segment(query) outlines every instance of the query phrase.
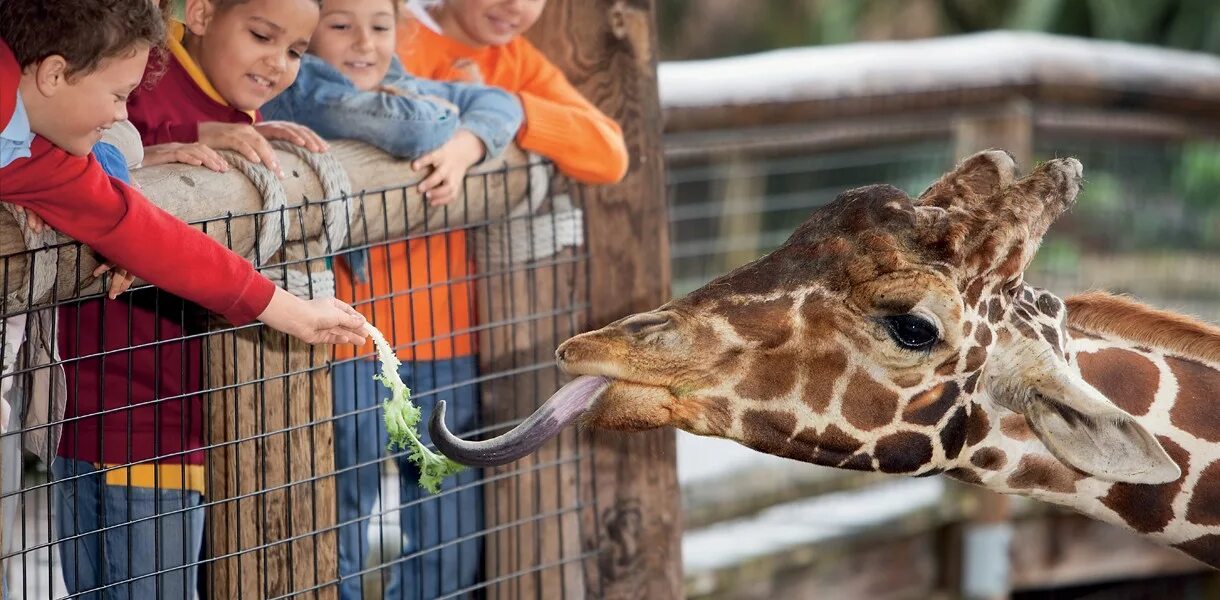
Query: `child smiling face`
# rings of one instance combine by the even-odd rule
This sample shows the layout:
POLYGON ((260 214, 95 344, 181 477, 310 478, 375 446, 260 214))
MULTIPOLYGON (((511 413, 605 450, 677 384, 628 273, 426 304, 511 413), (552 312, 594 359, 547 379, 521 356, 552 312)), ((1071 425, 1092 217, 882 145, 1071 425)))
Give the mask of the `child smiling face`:
POLYGON ((395 46, 395 13, 393 0, 324 0, 322 4, 320 24, 315 32, 309 48, 311 52, 337 69, 359 89, 368 91, 377 88, 388 71, 395 46))
POLYGON ((305 52, 319 16, 319 9, 315 0, 250 0, 240 3, 191 0, 187 5, 186 24, 190 32, 183 44, 218 93, 233 107, 245 111, 256 110, 291 85, 299 71, 301 55, 305 52))

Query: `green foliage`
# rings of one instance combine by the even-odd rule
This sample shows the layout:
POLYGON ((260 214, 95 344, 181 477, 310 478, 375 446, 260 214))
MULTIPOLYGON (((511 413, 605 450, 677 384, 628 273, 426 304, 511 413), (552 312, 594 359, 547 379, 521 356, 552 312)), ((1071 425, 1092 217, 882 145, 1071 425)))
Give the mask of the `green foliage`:
POLYGON ((728 0, 712 3, 687 0, 659 0, 660 36, 663 59, 709 58, 755 52, 784 47, 885 39, 908 39, 1000 29, 1028 30, 1220 53, 1220 3, 1215 0, 770 0, 766 2, 728 0))
POLYGON ((1183 147, 1179 164, 1174 176, 1174 184, 1180 196, 1187 205, 1196 208, 1220 211, 1220 146, 1214 142, 1207 143, 1191 143, 1183 147))
POLYGON ((421 473, 419 485, 432 494, 438 494, 442 480, 461 471, 466 467, 428 449, 420 440, 417 427, 422 417, 421 410, 410 401, 410 390, 400 378, 397 370, 401 364, 382 334, 370 324, 365 329, 374 340, 381 366, 381 373, 373 377, 390 390, 390 397, 383 403, 384 419, 390 440, 389 447, 392 452, 395 447, 408 451, 408 458, 417 465, 421 473))

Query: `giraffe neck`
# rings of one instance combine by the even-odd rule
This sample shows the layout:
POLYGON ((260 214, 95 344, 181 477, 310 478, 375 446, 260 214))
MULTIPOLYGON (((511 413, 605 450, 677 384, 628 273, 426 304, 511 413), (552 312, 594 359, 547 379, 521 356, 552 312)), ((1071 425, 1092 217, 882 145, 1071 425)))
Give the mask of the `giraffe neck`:
POLYGON ((1022 495, 1057 504, 1171 543, 1209 564, 1220 567, 1220 417, 1215 416, 1220 404, 1220 363, 1152 348, 1135 341, 1074 331, 1066 347, 1069 365, 1153 434, 1183 471, 1182 479, 1157 486, 1107 482, 1085 474, 1059 461, 1028 427, 1024 417, 996 403, 985 393, 979 405, 986 415, 986 433, 978 443, 971 443, 959 458, 960 466, 951 475, 1002 493, 1022 495), (1205 401, 1215 408, 1203 411, 1205 401))

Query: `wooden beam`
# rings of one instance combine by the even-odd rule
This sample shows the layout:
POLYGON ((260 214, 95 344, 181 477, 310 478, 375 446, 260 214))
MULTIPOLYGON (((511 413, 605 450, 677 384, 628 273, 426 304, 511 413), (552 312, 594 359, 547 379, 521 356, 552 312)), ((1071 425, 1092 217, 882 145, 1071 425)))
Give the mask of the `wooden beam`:
MULTIPOLYGON (((657 90, 656 7, 652 0, 552 0, 529 37, 558 65, 582 93, 622 125, 631 157, 630 172, 620 185, 588 188, 583 195, 590 270, 590 327, 597 327, 634 312, 653 309, 668 298, 670 279, 663 157, 661 144, 662 118, 657 90)), ((593 466, 581 499, 591 504, 582 523, 585 549, 596 554, 586 565, 588 594, 606 598, 679 598, 682 593, 680 545, 680 494, 677 481, 673 430, 626 435, 589 431, 593 466)))

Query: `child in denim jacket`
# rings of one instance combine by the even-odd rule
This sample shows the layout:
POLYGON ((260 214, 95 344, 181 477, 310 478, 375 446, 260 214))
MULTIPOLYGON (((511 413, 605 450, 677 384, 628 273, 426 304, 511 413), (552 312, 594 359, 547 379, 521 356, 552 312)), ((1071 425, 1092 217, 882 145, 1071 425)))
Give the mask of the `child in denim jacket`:
MULTIPOLYGON (((428 81, 408 75, 394 55, 397 8, 395 0, 323 0, 320 21, 295 83, 262 109, 267 118, 295 121, 330 139, 341 138, 361 140, 397 157, 413 159, 413 168, 428 171, 419 188, 433 206, 456 199, 468 168, 497 155, 513 140, 524 115, 517 97, 496 88, 428 81)), ((365 252, 354 252, 335 262, 337 297, 352 299, 365 317, 385 331, 403 363, 399 373, 427 414, 440 394, 452 407, 451 427, 460 432, 474 429, 479 405, 471 328, 473 323, 471 275, 464 230, 450 232, 376 246, 365 252)), ((434 597, 478 585, 482 562, 483 490, 473 484, 480 476, 477 470, 467 470, 456 478, 457 491, 450 490, 435 498, 421 498, 414 465, 400 455, 400 524, 408 545, 401 551, 419 555, 387 568, 383 598, 434 597)), ((388 440, 380 415, 380 385, 371 378, 376 371, 370 344, 355 353, 337 347, 333 372, 338 510, 340 597, 345 600, 361 599, 361 572, 369 549, 369 516, 379 491, 379 461, 388 440)))

